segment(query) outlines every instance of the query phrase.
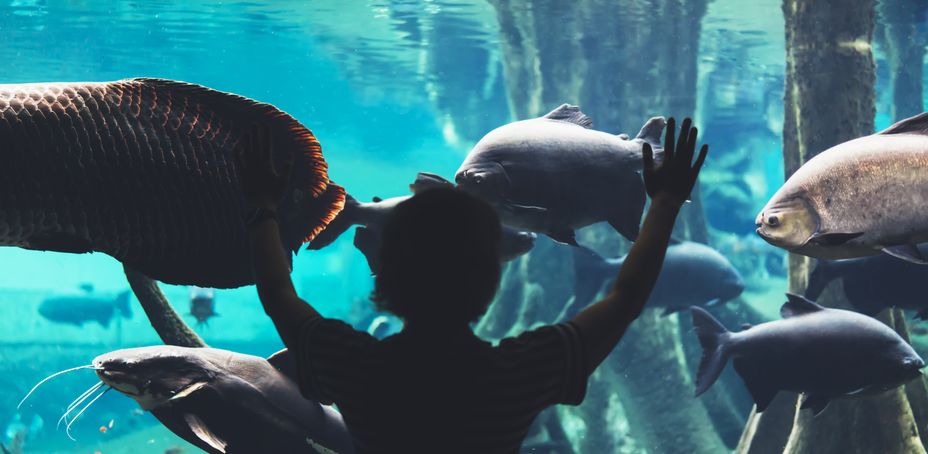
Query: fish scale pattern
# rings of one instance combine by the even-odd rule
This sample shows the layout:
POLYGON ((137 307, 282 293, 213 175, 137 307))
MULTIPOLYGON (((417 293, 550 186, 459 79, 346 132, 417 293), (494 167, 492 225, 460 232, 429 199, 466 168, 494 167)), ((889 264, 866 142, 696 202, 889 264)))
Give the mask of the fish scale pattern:
POLYGON ((113 82, 0 85, 0 245, 67 252, 103 252, 153 278, 169 283, 231 288, 253 282, 243 219, 246 207, 240 191, 234 149, 241 137, 259 121, 268 126, 275 141, 275 158, 282 160, 286 152, 296 154, 290 186, 279 210, 283 246, 293 252, 323 229, 344 206, 345 191, 329 180, 320 145, 310 131, 292 117, 269 104, 191 84, 161 79, 129 79, 113 82))

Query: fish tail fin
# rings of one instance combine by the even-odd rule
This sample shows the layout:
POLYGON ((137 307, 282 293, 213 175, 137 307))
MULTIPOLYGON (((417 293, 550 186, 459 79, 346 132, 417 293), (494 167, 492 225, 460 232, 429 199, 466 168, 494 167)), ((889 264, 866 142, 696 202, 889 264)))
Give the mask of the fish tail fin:
POLYGON ((345 193, 345 198, 344 207, 326 227, 314 237, 307 247, 308 250, 319 250, 331 244, 353 225, 357 222, 357 209, 360 203, 349 194, 345 193))
POLYGON ((661 154, 663 150, 663 146, 661 138, 664 129, 666 125, 666 119, 661 116, 650 118, 642 127, 636 137, 636 139, 650 144, 655 154, 655 159, 658 160, 658 154, 661 154))
POLYGON ((718 378, 726 365, 728 357, 728 339, 731 333, 707 311, 694 305, 691 309, 693 320, 693 325, 703 350, 703 354, 698 369, 696 380, 696 391, 694 395, 698 396, 705 392, 718 378))
MULTIPOLYGON (((604 258, 589 248, 582 246, 572 248, 575 278, 574 291, 574 298, 575 304, 571 305, 577 310, 572 312, 577 312, 588 305, 597 295, 606 281, 615 271, 604 258)), ((570 318, 577 314, 573 313, 566 316, 570 318)))
POLYGON ((120 293, 115 299, 115 305, 117 309, 124 318, 131 318, 132 314, 130 305, 132 293, 129 289, 125 291, 120 293))
POLYGON ((808 299, 813 301, 817 300, 825 288, 834 278, 833 267, 830 261, 818 259, 814 269, 810 274, 807 286, 803 296, 808 299))

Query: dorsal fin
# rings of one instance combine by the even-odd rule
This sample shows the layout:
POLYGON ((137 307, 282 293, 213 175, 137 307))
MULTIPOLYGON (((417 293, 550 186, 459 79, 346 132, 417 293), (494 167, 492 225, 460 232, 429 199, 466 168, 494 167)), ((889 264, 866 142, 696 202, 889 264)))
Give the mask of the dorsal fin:
POLYGON ((653 148, 658 148, 662 149, 662 145, 661 136, 666 125, 666 119, 661 116, 650 118, 642 127, 636 137, 636 139, 642 140, 651 144, 653 148))
POLYGON ((886 129, 878 133, 882 135, 897 134, 901 134, 905 133, 914 134, 928 135, 928 112, 925 112, 918 115, 899 121, 886 129))
POLYGON ((580 111, 579 107, 568 104, 565 103, 542 117, 548 119, 562 121, 578 125, 588 129, 592 128, 593 123, 592 119, 580 111))
POLYGON ((415 181, 409 186, 411 192, 418 192, 428 188, 447 187, 454 187, 453 183, 441 176, 430 172, 419 172, 416 177, 415 181))
POLYGON ((780 313, 782 318, 788 318, 816 312, 824 310, 825 308, 799 295, 790 293, 786 293, 788 301, 781 307, 780 313))
POLYGON ((269 356, 267 360, 271 365, 292 380, 297 381, 297 375, 296 366, 291 355, 287 349, 283 349, 269 356))

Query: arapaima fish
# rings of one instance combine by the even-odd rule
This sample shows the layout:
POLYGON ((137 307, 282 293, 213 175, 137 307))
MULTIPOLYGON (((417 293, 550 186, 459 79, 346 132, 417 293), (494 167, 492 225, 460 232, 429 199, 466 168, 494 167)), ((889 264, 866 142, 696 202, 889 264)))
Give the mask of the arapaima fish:
POLYGON ((167 283, 227 288, 253 283, 244 220, 246 208, 239 186, 235 145, 257 123, 266 125, 275 138, 275 159, 282 162, 287 152, 295 154, 290 186, 278 209, 283 247, 293 252, 325 228, 344 205, 345 190, 329 180, 321 148, 311 131, 291 116, 269 104, 191 84, 161 79, 130 79, 112 82, 0 85, 0 245, 74 253, 102 252, 147 275, 167 283))

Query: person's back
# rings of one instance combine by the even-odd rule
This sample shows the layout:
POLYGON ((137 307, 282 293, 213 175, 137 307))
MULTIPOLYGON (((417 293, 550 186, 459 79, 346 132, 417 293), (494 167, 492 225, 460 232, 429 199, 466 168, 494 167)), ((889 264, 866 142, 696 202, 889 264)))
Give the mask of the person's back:
POLYGON ((696 134, 685 120, 674 158, 674 119, 669 120, 663 165, 655 169, 649 145, 644 146, 645 181, 652 203, 638 239, 630 251, 610 293, 566 323, 538 328, 492 346, 474 336, 469 325, 483 315, 496 293, 501 274, 499 258, 500 223, 491 206, 456 189, 431 189, 398 204, 383 227, 381 257, 372 298, 379 309, 393 313, 405 322, 401 333, 380 341, 337 320, 325 318, 297 296, 290 281, 276 223, 274 210, 287 176, 279 177, 268 159, 270 143, 246 143, 242 163, 243 192, 257 210, 250 223, 256 282, 262 303, 297 362, 300 390, 309 398, 339 406, 359 452, 516 452, 536 415, 551 404, 580 404, 589 375, 605 358, 643 308, 659 272, 678 209, 689 194, 705 155, 705 146, 692 168, 696 134))

